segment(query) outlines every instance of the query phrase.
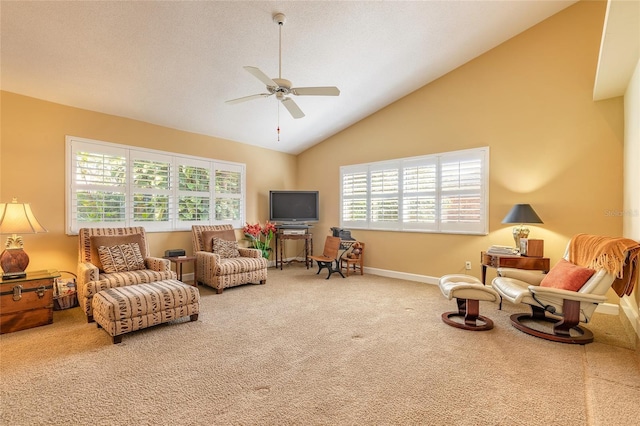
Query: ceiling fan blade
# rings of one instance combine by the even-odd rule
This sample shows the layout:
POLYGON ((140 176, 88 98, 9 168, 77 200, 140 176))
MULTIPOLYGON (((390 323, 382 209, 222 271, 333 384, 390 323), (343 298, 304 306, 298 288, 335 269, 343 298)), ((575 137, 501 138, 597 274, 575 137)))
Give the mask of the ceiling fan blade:
POLYGON ((256 67, 248 66, 244 66, 243 68, 266 85, 269 86, 273 86, 277 87, 278 85, 269 77, 259 69, 256 67))
POLYGON ((292 88, 291 91, 294 95, 305 96, 337 96, 340 94, 340 90, 337 87, 332 86, 328 87, 306 87, 292 88))
POLYGON ((295 102, 290 98, 284 98, 281 102, 289 112, 295 120, 304 117, 305 115, 295 102))
POLYGON ((257 94, 239 98, 225 101, 225 103, 231 104, 235 104, 255 99, 263 97, 267 97, 273 95, 270 93, 264 93, 260 94, 257 94))

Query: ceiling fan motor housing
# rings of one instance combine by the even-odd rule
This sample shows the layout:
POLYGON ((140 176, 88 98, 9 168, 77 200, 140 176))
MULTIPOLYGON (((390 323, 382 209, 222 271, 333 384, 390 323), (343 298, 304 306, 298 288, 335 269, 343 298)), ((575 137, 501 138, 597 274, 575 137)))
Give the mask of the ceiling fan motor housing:
POLYGON ((277 78, 272 79, 279 86, 267 86, 267 88, 271 93, 287 95, 287 94, 291 93, 291 83, 289 80, 277 78))

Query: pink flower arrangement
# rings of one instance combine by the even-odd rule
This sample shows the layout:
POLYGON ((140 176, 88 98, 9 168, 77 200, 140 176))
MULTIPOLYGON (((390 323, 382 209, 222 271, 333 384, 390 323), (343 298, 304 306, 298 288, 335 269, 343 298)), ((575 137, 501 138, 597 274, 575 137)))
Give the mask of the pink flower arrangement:
POLYGON ((271 249, 270 244, 277 231, 276 226, 268 221, 266 221, 264 226, 261 226, 260 223, 252 224, 246 223, 243 228, 243 232, 248 240, 251 241, 252 247, 261 250, 262 254, 262 257, 268 259, 270 254, 271 249))

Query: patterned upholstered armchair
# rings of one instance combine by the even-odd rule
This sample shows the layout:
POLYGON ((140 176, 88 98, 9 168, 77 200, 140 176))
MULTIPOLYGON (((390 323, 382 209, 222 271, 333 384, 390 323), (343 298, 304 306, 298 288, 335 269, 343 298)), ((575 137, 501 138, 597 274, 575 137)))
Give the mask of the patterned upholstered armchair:
POLYGON ((197 266, 195 281, 216 289, 219 294, 226 288, 249 283, 266 283, 267 275, 267 260, 262 257, 260 250, 249 248, 238 247, 236 254, 228 255, 217 250, 213 247, 222 240, 226 242, 232 242, 231 246, 237 246, 233 225, 192 225, 192 244, 197 266), (217 243, 214 239, 219 239, 217 243))
POLYGON ((127 227, 125 228, 83 228, 79 230, 78 299, 80 305, 87 316, 88 322, 93 322, 92 299, 95 294, 104 289, 165 280, 176 279, 176 274, 171 269, 169 260, 151 257, 144 228, 140 227, 127 227), (124 271, 107 273, 100 259, 99 247, 107 248, 129 243, 137 243, 142 261, 135 267, 117 267, 118 270, 126 269, 124 271))

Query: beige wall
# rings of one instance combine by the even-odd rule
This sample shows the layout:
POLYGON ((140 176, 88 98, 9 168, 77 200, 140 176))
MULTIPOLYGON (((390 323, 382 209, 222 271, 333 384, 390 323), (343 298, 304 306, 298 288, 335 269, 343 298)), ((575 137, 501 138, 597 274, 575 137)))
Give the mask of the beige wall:
POLYGON ((545 253, 554 264, 562 255, 568 239, 577 232, 617 236, 622 233, 622 218, 608 213, 622 210, 623 110, 622 98, 599 102, 591 100, 606 2, 580 2, 327 140, 299 155, 300 186, 321 190, 322 221, 316 229, 316 241, 339 223, 339 166, 483 146, 490 146, 490 232, 488 236, 471 236, 353 230, 351 234, 367 243, 366 266, 431 276, 463 272, 465 259, 473 262, 472 274, 480 276, 479 253, 492 244, 513 244, 510 227, 499 223, 514 203, 530 203, 542 218, 544 225, 531 227, 531 237, 545 239, 545 253))
MULTIPOLYGON (((264 222, 268 217, 268 191, 274 188, 285 189, 294 187, 297 169, 295 156, 233 142, 181 131, 123 118, 65 106, 1 91, 0 202, 9 202, 13 196, 24 202, 30 202, 35 215, 49 232, 45 234, 24 235, 25 249, 30 257, 29 270, 52 268, 75 272, 77 263, 77 237, 65 235, 65 134, 104 141, 243 163, 247 164, 247 220, 264 222)), ((185 248, 190 253, 192 249, 190 232, 149 233, 152 255, 162 255, 168 248, 185 248)))

